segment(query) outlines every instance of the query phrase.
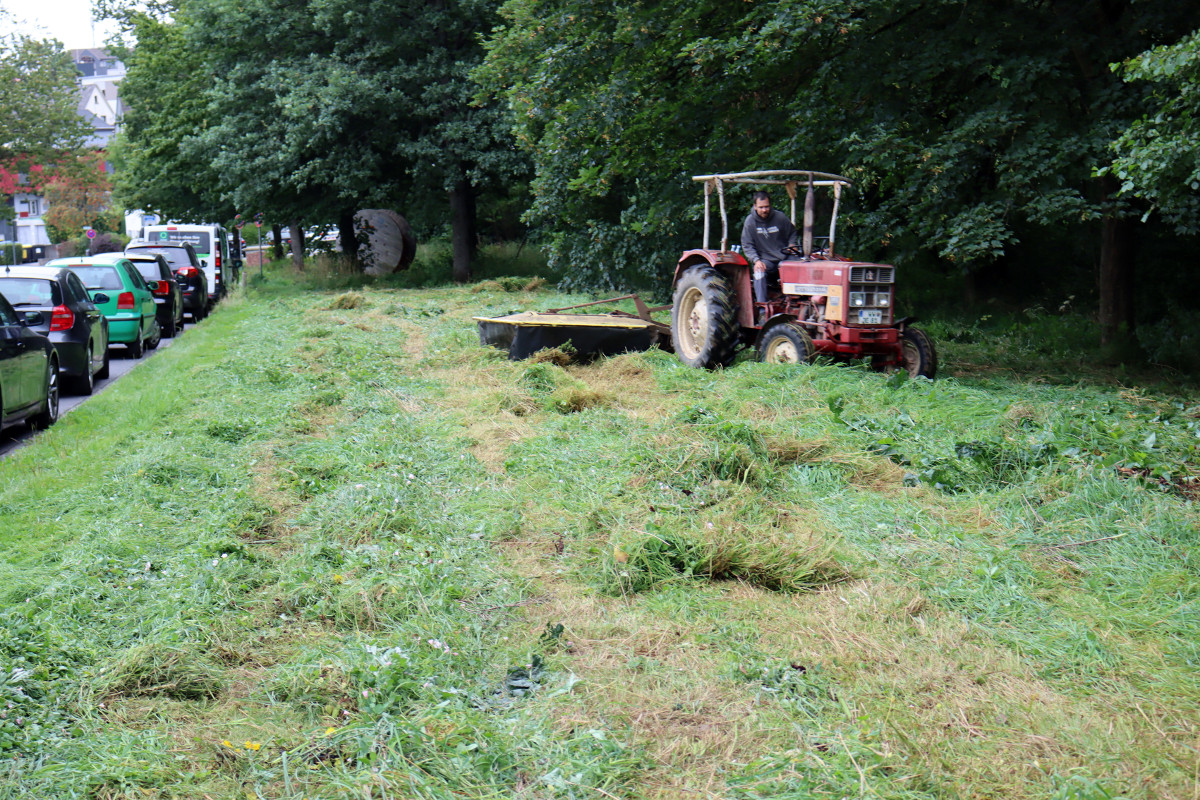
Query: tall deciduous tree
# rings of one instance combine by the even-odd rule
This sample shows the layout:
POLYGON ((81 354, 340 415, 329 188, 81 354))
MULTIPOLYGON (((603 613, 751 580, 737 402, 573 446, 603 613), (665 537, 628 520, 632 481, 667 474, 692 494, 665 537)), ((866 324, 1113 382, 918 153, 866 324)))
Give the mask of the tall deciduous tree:
POLYGON ((231 219, 235 212, 209 156, 196 140, 212 123, 216 112, 208 95, 212 80, 206 69, 204 54, 189 45, 186 34, 188 20, 186 8, 157 7, 154 14, 113 7, 107 11, 121 20, 126 33, 136 39, 136 47, 120 51, 128 72, 120 87, 126 110, 121 131, 110 151, 116 167, 114 198, 123 207, 151 210, 178 221, 197 222, 231 219))
POLYGON ((77 72, 69 56, 57 41, 32 39, 24 36, 0 37, 0 117, 0 160, 18 156, 28 158, 33 163, 56 162, 64 152, 80 149, 88 130, 85 123, 75 112, 78 101, 77 72))

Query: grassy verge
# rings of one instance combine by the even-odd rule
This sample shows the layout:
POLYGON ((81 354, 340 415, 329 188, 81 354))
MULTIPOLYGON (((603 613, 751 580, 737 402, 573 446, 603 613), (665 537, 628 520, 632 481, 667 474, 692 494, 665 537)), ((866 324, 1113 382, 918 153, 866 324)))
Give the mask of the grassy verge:
POLYGON ((512 361, 479 346, 470 317, 572 302, 519 279, 460 288, 404 289, 337 280, 337 291, 312 291, 274 274, 0 465, 0 756, 0 797, 187 798, 417 797, 1194 798, 1200 761, 1195 483, 1197 411, 1180 398, 1117 386, 1033 384, 1016 375, 973 375, 968 350, 949 348, 942 359, 965 377, 908 382, 851 367, 739 364, 721 374, 687 370, 666 353, 634 354, 587 364, 512 361))

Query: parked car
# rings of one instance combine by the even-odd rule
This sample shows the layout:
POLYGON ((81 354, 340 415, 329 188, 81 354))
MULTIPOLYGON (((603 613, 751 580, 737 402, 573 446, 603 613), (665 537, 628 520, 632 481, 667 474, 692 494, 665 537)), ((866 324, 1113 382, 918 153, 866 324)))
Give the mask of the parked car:
POLYGON ((153 294, 139 272, 127 258, 110 261, 95 257, 55 259, 44 266, 70 269, 78 275, 95 304, 108 320, 111 344, 123 344, 131 357, 140 358, 146 349, 157 348, 161 336, 153 294))
POLYGON ((206 316, 210 307, 205 275, 200 260, 191 244, 186 242, 172 241, 159 242, 133 241, 125 249, 125 255, 142 254, 157 254, 163 256, 179 283, 185 312, 191 314, 193 322, 197 322, 206 316))
POLYGON ((170 241, 188 243, 192 245, 206 275, 208 296, 211 307, 226 295, 231 284, 229 248, 227 233, 223 227, 215 224, 168 224, 145 226, 142 235, 145 241, 156 244, 170 241))
POLYGON ((77 393, 87 395, 92 393, 95 379, 106 379, 109 374, 108 344, 109 336, 108 321, 92 301, 79 277, 72 270, 27 266, 6 269, 0 273, 0 292, 31 329, 49 338, 59 358, 60 385, 77 393))
POLYGON ((0 428, 26 422, 37 428, 47 428, 57 420, 59 407, 58 357, 50 340, 28 327, 6 299, 0 296, 0 428))
POLYGON ((119 253, 108 253, 94 256, 93 260, 105 259, 111 261, 127 258, 140 273, 152 292, 156 306, 157 319, 163 336, 172 339, 184 325, 184 310, 182 292, 178 281, 163 255, 143 251, 123 254, 119 253))

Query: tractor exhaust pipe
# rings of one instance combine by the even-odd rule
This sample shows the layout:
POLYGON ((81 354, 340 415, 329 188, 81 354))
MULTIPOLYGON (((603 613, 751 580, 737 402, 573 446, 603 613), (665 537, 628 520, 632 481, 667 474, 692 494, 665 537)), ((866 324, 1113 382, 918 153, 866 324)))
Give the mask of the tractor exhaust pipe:
POLYGON ((805 198, 803 225, 802 251, 805 260, 810 260, 812 252, 814 220, 815 212, 815 197, 811 174, 810 176, 805 198))

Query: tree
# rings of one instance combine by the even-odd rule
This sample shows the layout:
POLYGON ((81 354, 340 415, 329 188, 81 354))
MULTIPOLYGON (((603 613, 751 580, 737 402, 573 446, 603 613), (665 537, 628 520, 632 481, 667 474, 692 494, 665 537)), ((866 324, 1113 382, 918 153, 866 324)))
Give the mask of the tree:
POLYGON ((129 64, 130 96, 131 126, 122 155, 132 167, 118 187, 122 198, 145 198, 145 205, 167 210, 172 196, 188 197, 172 183, 182 178, 204 187, 190 208, 217 195, 225 206, 247 212, 265 210, 275 219, 296 226, 338 221, 346 250, 354 252, 352 217, 358 208, 412 203, 433 193, 446 197, 455 244, 454 278, 467 279, 474 242, 475 194, 483 183, 518 169, 523 162, 510 145, 498 108, 470 106, 469 69, 483 57, 478 35, 495 21, 495 3, 490 0, 441 0, 437 2, 362 0, 280 3, 275 0, 187 0, 178 4, 170 22, 139 20, 138 47, 129 64), (154 176, 155 165, 173 167, 172 174, 154 176))
POLYGON ((46 183, 44 192, 49 208, 44 217, 48 234, 53 241, 65 241, 79 236, 84 227, 91 227, 102 233, 118 231, 121 217, 111 208, 111 183, 105 170, 103 154, 92 152, 81 156, 73 169, 61 171, 46 183))
POLYGON ((1122 182, 1121 191, 1147 200, 1182 233, 1200 234, 1200 154, 1195 145, 1200 138, 1200 30, 1176 43, 1150 50, 1113 67, 1125 81, 1149 83, 1153 93, 1149 103, 1149 113, 1133 122, 1114 143, 1115 158, 1109 173, 1122 182))
POLYGON ((22 36, 0 37, 0 107, 5 110, 0 116, 0 161, 18 157, 35 164, 55 162, 63 153, 80 149, 88 130, 86 124, 75 112, 78 101, 77 72, 69 56, 57 41, 44 41, 22 36))
POLYGON ((137 47, 119 49, 128 71, 120 87, 126 111, 110 154, 116 169, 114 199, 121 207, 147 209, 184 223, 231 219, 235 213, 208 154, 196 144, 197 134, 210 125, 214 111, 208 92, 211 84, 202 52, 189 46, 186 35, 188 20, 185 8, 158 7, 157 14, 174 16, 173 21, 141 11, 107 7, 107 13, 121 20, 124 31, 136 39, 137 47))
MULTIPOLYGON (((37 40, 22 36, 0 37, 0 109, 5 110, 0 115, 0 194, 10 196, 19 191, 38 192, 62 166, 71 164, 88 131, 86 124, 75 112, 79 96, 75 81, 77 72, 69 56, 58 42, 37 40)), ((15 211, 9 206, 0 206, 0 213, 10 217, 15 211)))

